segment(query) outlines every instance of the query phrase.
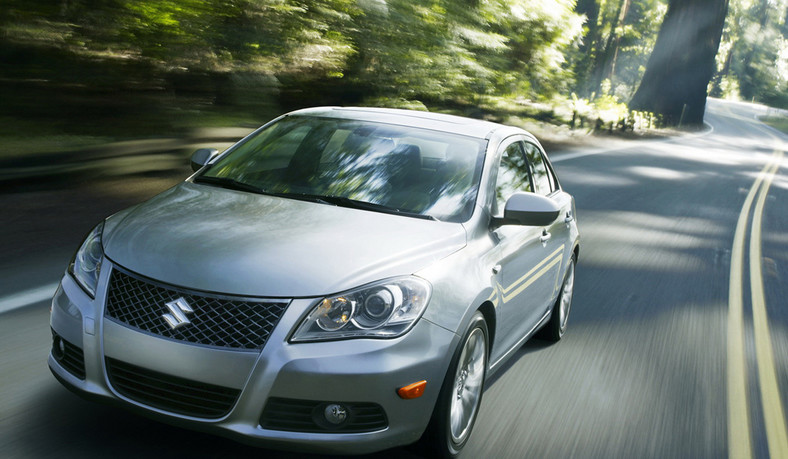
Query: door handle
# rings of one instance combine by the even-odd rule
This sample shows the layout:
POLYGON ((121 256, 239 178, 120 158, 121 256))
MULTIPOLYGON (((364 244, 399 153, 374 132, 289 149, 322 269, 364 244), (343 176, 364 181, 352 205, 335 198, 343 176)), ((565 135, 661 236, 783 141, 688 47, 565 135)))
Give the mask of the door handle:
POLYGON ((501 269, 501 265, 500 264, 496 264, 492 269, 493 274, 497 274, 499 273, 501 269))
POLYGON ((567 212, 564 222, 568 225, 574 220, 574 218, 570 210, 569 212, 567 212))
POLYGON ((543 245, 547 243, 551 238, 552 237, 551 233, 547 232, 547 230, 543 230, 540 240, 543 245))

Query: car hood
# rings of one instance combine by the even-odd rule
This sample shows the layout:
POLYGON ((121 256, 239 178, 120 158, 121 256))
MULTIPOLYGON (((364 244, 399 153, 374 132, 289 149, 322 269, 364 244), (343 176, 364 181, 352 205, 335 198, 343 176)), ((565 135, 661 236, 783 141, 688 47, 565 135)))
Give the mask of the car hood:
POLYGON ((248 296, 277 297, 310 297, 336 293, 383 278, 412 273, 464 247, 466 243, 466 234, 462 224, 440 222, 261 195, 184 182, 146 202, 110 217, 106 222, 102 239, 106 256, 112 261, 136 273, 166 283, 197 290, 248 296))

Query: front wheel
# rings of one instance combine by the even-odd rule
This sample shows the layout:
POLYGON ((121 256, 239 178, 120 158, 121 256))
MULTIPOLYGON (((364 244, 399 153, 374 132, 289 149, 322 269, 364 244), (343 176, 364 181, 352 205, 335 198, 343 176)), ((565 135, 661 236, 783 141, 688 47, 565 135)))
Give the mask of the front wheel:
POLYGON ((552 311, 551 319, 539 333, 538 337, 552 341, 559 341, 563 336, 566 330, 572 303, 574 285, 575 263, 574 255, 570 260, 560 292, 552 311))
POLYGON ((476 312, 453 358, 442 387, 429 429, 432 450, 438 457, 449 458, 456 457, 468 441, 477 416, 482 397, 484 381, 486 374, 488 351, 488 330, 483 316, 480 312, 476 312))

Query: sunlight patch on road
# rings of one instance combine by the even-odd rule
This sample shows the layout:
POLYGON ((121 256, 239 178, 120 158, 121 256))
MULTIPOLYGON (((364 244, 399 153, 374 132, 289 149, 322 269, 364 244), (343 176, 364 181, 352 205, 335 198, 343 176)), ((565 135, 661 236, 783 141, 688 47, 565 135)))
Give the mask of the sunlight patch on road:
MULTIPOLYGON (((781 175, 775 176, 773 181, 771 185, 774 188, 778 188, 784 190, 788 190, 788 174, 783 174, 781 175)), ((784 157, 780 164, 780 169, 788 169, 788 157, 784 157)))
POLYGON ((696 178, 696 174, 694 174, 677 170, 665 168, 641 166, 634 166, 626 169, 629 172, 643 177, 661 180, 686 180, 696 178))
POLYGON ((665 216, 637 212, 617 211, 583 211, 581 222, 584 240, 589 242, 585 245, 583 259, 585 263, 590 263, 600 266, 629 269, 640 269, 644 268, 667 272, 694 272, 708 268, 714 261, 721 246, 727 230, 714 220, 705 218, 665 216), (621 257, 619 253, 627 253, 628 257, 621 257))
POLYGON ((561 177, 565 177, 567 181, 572 183, 576 186, 581 185, 586 186, 618 188, 619 187, 634 187, 639 185, 638 181, 633 178, 611 175, 608 171, 596 172, 588 170, 583 170, 582 173, 573 173, 570 171, 562 171, 561 177))

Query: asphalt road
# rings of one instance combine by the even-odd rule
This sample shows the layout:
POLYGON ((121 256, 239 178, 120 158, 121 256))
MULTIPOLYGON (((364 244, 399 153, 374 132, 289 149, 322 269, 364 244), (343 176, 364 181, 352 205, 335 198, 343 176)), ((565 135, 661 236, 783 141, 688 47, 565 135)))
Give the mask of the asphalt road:
MULTIPOLYGON (((477 423, 464 458, 653 458, 788 457, 784 412, 788 411, 788 161, 785 155, 788 139, 754 120, 764 109, 755 106, 710 101, 706 119, 712 130, 665 141, 639 141, 613 151, 595 150, 553 155, 561 184, 575 195, 582 242, 569 329, 563 341, 552 345, 535 339, 526 344, 496 378, 488 382, 477 423)), ((47 301, 39 301, 0 315, 0 458, 75 457, 299 457, 303 456, 256 449, 214 436, 171 427, 121 410, 87 402, 58 385, 45 366, 50 343, 47 301)), ((83 236, 100 218, 172 185, 189 173, 183 170, 116 178, 103 177, 1 194, 5 222, 0 227, 0 306, 34 300, 57 279, 83 236)), ((419 451, 405 447, 372 456, 383 458, 421 458, 419 451)))

